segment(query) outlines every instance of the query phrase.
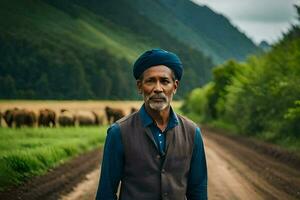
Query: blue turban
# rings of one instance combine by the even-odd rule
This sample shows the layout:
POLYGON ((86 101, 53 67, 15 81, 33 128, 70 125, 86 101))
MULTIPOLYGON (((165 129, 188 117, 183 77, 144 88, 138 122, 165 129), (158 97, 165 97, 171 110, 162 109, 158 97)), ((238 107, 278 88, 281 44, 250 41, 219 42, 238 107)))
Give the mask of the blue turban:
POLYGON ((145 70, 151 67, 159 65, 164 65, 171 69, 174 72, 176 79, 180 80, 182 76, 183 70, 183 66, 179 58, 176 54, 160 49, 153 49, 143 53, 136 61, 133 68, 133 72, 135 79, 138 79, 142 74, 145 70))

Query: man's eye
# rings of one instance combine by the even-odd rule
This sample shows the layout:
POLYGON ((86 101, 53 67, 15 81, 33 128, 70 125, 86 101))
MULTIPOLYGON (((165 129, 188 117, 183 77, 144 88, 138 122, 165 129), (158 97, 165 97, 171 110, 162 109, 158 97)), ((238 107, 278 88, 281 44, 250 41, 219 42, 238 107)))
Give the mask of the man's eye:
POLYGON ((166 84, 170 83, 170 81, 165 79, 165 80, 160 81, 164 84, 166 84))
POLYGON ((152 79, 148 79, 144 81, 147 83, 151 83, 155 81, 152 79))

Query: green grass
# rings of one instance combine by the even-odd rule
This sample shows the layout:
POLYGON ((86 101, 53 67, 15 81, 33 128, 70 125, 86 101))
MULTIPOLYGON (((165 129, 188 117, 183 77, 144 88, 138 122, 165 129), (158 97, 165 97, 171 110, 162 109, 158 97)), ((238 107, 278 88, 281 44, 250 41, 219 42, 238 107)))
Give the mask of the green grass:
POLYGON ((237 128, 234 124, 230 124, 220 120, 215 120, 208 123, 208 125, 212 127, 218 128, 224 130, 229 133, 235 135, 239 133, 237 132, 239 132, 237 128))
POLYGON ((278 145, 284 148, 295 152, 299 154, 300 156, 300 138, 292 137, 293 136, 288 136, 282 137, 284 136, 278 136, 277 134, 270 132, 264 132, 260 134, 255 136, 255 138, 271 143, 278 145))
POLYGON ((220 129, 225 130, 227 134, 236 135, 242 135, 246 137, 257 139, 265 142, 274 144, 279 146, 283 148, 296 153, 300 155, 300 138, 288 136, 281 136, 275 133, 269 132, 265 132, 257 134, 251 135, 246 135, 240 132, 234 124, 227 123, 222 121, 215 120, 215 121, 206 122, 206 125, 220 129))
POLYGON ((214 120, 206 121, 208 120, 203 120, 203 116, 200 115, 195 113, 185 113, 181 112, 192 120, 197 123, 222 130, 224 130, 223 134, 224 133, 225 133, 229 135, 240 135, 251 138, 257 139, 265 142, 274 144, 279 146, 290 151, 295 152, 300 155, 300 138, 288 136, 281 136, 273 132, 265 132, 257 134, 250 135, 246 135, 240 132, 235 124, 228 123, 221 120, 214 120))
POLYGON ((54 167, 82 153, 96 148, 103 145, 106 135, 107 126, 101 127, 89 127, 51 128, 24 128, 18 129, 0 128, 0 191, 3 190, 9 186, 18 184, 30 177, 43 174, 49 169, 54 167))

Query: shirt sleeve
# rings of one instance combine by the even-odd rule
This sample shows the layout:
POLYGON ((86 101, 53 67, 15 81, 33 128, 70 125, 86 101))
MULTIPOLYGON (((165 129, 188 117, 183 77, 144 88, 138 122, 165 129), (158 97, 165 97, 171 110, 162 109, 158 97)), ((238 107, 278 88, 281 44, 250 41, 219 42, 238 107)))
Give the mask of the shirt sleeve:
POLYGON ((96 196, 96 200, 117 200, 117 194, 118 186, 120 182, 122 176, 124 160, 124 151, 121 136, 120 128, 118 124, 114 124, 108 129, 104 149, 103 158, 101 168, 101 172, 100 179, 96 196))
POLYGON ((207 198, 207 169, 205 153, 201 132, 200 128, 197 127, 196 130, 194 147, 191 161, 190 172, 188 177, 187 194, 187 199, 190 200, 206 200, 207 198))

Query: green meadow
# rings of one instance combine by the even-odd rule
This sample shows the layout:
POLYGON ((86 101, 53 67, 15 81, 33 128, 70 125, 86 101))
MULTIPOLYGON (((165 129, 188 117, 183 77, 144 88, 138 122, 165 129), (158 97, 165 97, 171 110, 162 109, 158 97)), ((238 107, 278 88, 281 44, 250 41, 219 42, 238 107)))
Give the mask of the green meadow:
POLYGON ((103 126, 101 127, 79 127, 57 128, 24 128, 18 129, 0 128, 0 191, 12 185, 16 185, 33 176, 44 174, 48 170, 84 152, 94 149, 103 145, 106 135, 107 126, 103 126))

